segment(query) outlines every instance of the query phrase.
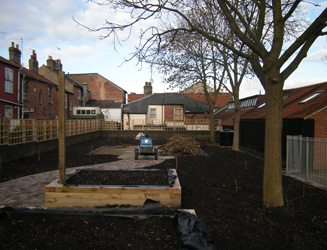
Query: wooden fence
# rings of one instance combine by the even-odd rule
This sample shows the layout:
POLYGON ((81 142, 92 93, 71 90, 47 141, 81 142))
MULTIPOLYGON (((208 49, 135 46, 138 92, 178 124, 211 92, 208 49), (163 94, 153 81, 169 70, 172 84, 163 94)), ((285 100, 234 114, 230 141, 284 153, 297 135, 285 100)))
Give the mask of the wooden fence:
MULTIPOLYGON (((164 121, 158 120, 152 120, 151 122, 143 120, 139 120, 123 121, 119 122, 115 121, 93 120, 65 120, 65 136, 70 136, 74 135, 99 131, 128 130, 172 130, 187 131, 185 130, 194 131, 209 131, 209 120, 190 120, 180 121, 168 120, 164 121)), ((11 145, 36 141, 43 141, 58 138, 58 120, 41 120, 23 119, 19 120, 14 119, 0 118, 0 145, 11 145)), ((215 120, 215 130, 221 130, 221 120, 215 120)))

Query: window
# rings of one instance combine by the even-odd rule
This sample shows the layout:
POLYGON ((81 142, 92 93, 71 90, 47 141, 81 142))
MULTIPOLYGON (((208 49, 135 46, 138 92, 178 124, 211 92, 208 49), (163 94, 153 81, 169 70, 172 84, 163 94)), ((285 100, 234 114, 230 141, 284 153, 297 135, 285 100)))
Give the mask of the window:
POLYGON ((263 103, 257 107, 259 109, 264 107, 265 106, 265 102, 263 103))
POLYGON ((64 103, 64 107, 66 110, 68 106, 67 101, 67 94, 65 94, 65 96, 64 100, 65 98, 64 103))
POLYGON ((77 92, 77 100, 80 101, 81 99, 81 89, 78 89, 77 92))
POLYGON ((39 105, 42 105, 42 93, 40 89, 39 94, 39 105))
POLYGON ((23 83, 23 100, 25 103, 28 99, 28 82, 26 79, 23 83))
POLYGON ((5 68, 5 92, 9 93, 13 93, 13 70, 9 69, 10 68, 5 68))
POLYGON ((48 87, 48 104, 52 104, 52 88, 50 87, 48 87))
POLYGON ((183 109, 181 108, 174 108, 174 120, 183 120, 183 109))
POLYGON ((300 102, 298 103, 301 104, 305 103, 313 99, 318 96, 326 90, 321 90, 323 91, 319 91, 308 97, 300 102))
POLYGON ((228 108, 226 109, 230 110, 234 110, 235 108, 235 103, 234 102, 230 102, 229 104, 228 102, 228 108))
POLYGON ((5 117, 12 118, 13 116, 13 107, 8 105, 6 105, 5 108, 5 117))
POLYGON ((156 109, 150 109, 150 119, 156 119, 156 109))

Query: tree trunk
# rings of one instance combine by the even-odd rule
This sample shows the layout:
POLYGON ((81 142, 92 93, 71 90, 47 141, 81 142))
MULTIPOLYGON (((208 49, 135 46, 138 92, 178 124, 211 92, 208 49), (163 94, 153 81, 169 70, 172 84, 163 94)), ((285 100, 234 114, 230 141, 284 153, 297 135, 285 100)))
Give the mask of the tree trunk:
POLYGON ((215 123, 214 112, 213 107, 209 106, 209 112, 210 122, 209 120, 210 124, 209 123, 210 130, 210 141, 213 143, 215 143, 215 123))
POLYGON ((234 117, 234 129, 233 140, 233 144, 232 149, 236 151, 239 151, 239 138, 240 122, 240 118, 241 114, 240 109, 240 104, 239 97, 238 93, 234 95, 235 112, 234 117))
POLYGON ((283 82, 275 82, 271 81, 272 77, 268 74, 266 74, 265 80, 267 84, 265 85, 266 97, 265 137, 264 164, 263 187, 263 205, 267 207, 274 207, 283 206, 284 202, 283 200, 282 179, 282 147, 281 143, 282 135, 282 116, 283 94, 282 90, 283 88, 283 82))

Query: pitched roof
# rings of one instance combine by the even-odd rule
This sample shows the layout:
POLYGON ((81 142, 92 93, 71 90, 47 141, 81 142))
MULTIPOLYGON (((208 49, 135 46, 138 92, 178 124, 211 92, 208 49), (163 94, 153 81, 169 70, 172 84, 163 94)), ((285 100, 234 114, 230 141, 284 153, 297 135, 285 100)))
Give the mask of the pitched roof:
POLYGON ((0 57, 0 62, 10 65, 17 68, 20 68, 21 66, 17 64, 12 62, 12 61, 6 59, 1 56, 0 57))
MULTIPOLYGON (((24 75, 32 79, 39 81, 39 82, 47 84, 58 87, 59 84, 56 82, 44 76, 38 74, 32 71, 27 69, 28 68, 22 68, 20 72, 24 75)), ((65 87, 65 92, 73 94, 74 93, 66 88, 65 87)))
MULTIPOLYGON (((227 103, 231 101, 232 95, 229 93, 219 93, 215 104, 215 107, 220 108, 227 104, 227 103)), ((184 94, 183 92, 183 95, 191 98, 202 102, 207 103, 207 101, 204 93, 190 93, 184 94)), ((214 93, 210 93, 210 98, 213 99, 214 97, 214 93)))
POLYGON ((180 94, 172 93, 165 93, 161 94, 154 94, 150 95, 138 100, 125 105, 124 113, 137 114, 146 114, 148 109, 148 105, 183 105, 186 112, 193 113, 205 113, 209 112, 208 106, 204 103, 185 96, 180 94))
MULTIPOLYGON (((234 122, 235 109, 235 105, 234 102, 228 102, 228 104, 222 109, 218 111, 215 115, 215 119, 221 119, 222 121, 222 125, 225 126, 233 126, 234 122)), ((241 110, 241 115, 253 109, 253 107, 257 106, 261 104, 265 98, 265 96, 261 95, 256 95, 252 96, 240 99, 241 110)))
MULTIPOLYGON (((302 87, 284 90, 283 93, 284 101, 282 115, 283 119, 306 119, 318 111, 322 109, 327 107, 327 82, 325 82, 316 84, 302 87)), ((265 106, 259 105, 246 113, 242 115, 242 119, 265 119, 265 106)))
POLYGON ((90 107, 108 108, 118 108, 118 109, 122 108, 123 103, 121 102, 120 102, 109 100, 104 101, 100 100, 91 100, 87 102, 87 106, 90 107))
MULTIPOLYGON (((215 106, 216 107, 220 108, 222 107, 231 100, 232 97, 230 93, 219 93, 215 106)), ((186 94, 181 92, 180 94, 198 101, 200 101, 204 103, 208 103, 207 102, 205 95, 206 94, 200 93, 193 93, 189 94, 189 93, 186 94)), ((144 94, 129 94, 128 97, 128 101, 129 103, 140 99, 144 97, 144 94)), ((210 93, 210 98, 213 99, 214 94, 212 93, 210 93)))

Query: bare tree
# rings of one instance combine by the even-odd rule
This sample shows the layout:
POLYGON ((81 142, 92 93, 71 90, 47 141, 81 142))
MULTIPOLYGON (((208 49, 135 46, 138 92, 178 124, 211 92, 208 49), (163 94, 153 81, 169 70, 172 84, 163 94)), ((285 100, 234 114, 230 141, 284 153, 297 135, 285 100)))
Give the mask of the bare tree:
POLYGON ((149 55, 144 60, 156 66, 158 70, 166 76, 165 81, 168 82, 170 87, 177 87, 181 88, 192 85, 196 82, 200 82, 203 85, 204 93, 209 109, 210 127, 210 140, 215 143, 215 127, 214 110, 217 99, 223 85, 223 81, 225 80, 226 70, 219 62, 218 58, 222 57, 219 50, 215 47, 218 45, 200 36, 186 32, 180 32, 177 34, 167 34, 162 37, 163 43, 159 50, 152 53, 154 57, 151 57, 149 62, 149 55), (173 35, 173 40, 171 37, 173 35))
MULTIPOLYGON (((281 136, 282 132, 282 110, 283 98, 282 93, 285 80, 292 74, 307 55, 308 51, 317 38, 327 34, 325 30, 327 21, 327 8, 307 27, 303 30, 297 29, 300 27, 297 12, 302 4, 311 4, 306 1, 300 0, 190 0, 158 0, 154 1, 138 0, 109 0, 105 3, 114 8, 121 8, 131 13, 131 22, 119 24, 108 22, 102 29, 108 30, 108 36, 112 35, 116 38, 117 31, 131 28, 137 23, 152 19, 159 19, 166 22, 166 26, 151 26, 141 33, 141 43, 135 52, 135 56, 141 52, 146 53, 148 48, 155 44, 160 44, 160 39, 164 34, 185 31, 198 34, 211 41, 224 46, 250 61, 252 68, 265 90, 266 94, 265 156, 264 163, 263 194, 263 205, 269 207, 283 206, 282 175, 281 136), (226 29, 230 29, 250 50, 249 55, 233 47, 230 43, 207 27, 189 18, 190 14, 199 8, 204 9, 216 9, 223 13, 226 29), (169 25, 169 21, 175 19, 183 19, 185 26, 177 26, 169 25)), ((221 21, 220 25, 225 25, 221 21)))

